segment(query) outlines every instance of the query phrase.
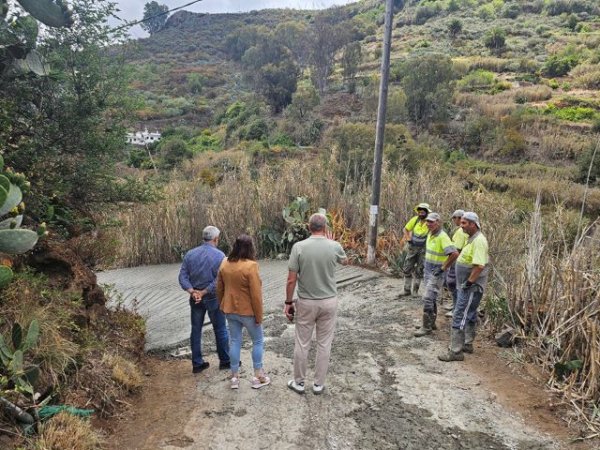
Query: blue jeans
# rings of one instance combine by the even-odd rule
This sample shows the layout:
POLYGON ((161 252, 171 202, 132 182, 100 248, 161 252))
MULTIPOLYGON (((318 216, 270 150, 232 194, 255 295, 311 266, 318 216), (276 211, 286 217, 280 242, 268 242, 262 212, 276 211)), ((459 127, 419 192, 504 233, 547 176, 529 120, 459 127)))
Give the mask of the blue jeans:
POLYGON ((463 330, 467 323, 476 324, 477 320, 477 310, 483 295, 483 289, 477 285, 473 285, 470 289, 465 290, 460 287, 457 288, 457 301, 454 308, 452 322, 452 328, 463 330))
POLYGON ((261 369, 263 366, 262 357, 263 359, 264 346, 263 329, 261 324, 256 324, 254 316, 243 316, 235 314, 226 314, 229 329, 230 339, 231 372, 237 373, 239 369, 240 358, 242 339, 242 331, 245 326, 251 338, 253 344, 252 353, 253 369, 261 369))
POLYGON ((190 341, 192 353, 192 360, 193 368, 202 365, 204 361, 202 356, 201 347, 202 330, 206 313, 208 312, 215 336, 218 356, 221 363, 226 364, 230 362, 229 353, 229 348, 227 328, 224 314, 220 311, 217 298, 208 299, 204 299, 197 305, 192 298, 190 298, 191 316, 191 332, 190 341))

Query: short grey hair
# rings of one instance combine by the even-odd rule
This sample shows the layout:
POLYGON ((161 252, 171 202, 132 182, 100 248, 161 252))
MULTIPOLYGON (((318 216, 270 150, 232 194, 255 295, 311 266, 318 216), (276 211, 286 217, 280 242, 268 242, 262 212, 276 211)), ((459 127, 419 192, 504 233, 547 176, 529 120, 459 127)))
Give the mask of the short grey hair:
POLYGON ((213 226, 208 226, 203 229, 202 236, 204 241, 207 242, 211 241, 218 237, 220 235, 220 231, 217 227, 213 226))
POLYGON ((325 215, 320 213, 315 213, 310 216, 309 221, 309 230, 312 232, 319 232, 324 230, 326 226, 327 222, 327 219, 325 215))

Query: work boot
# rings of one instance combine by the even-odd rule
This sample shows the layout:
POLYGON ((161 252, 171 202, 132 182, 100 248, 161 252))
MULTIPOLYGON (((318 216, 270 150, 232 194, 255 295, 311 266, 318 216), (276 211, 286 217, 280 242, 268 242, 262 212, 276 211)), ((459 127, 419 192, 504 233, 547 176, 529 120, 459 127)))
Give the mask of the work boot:
POLYGON ((419 289, 421 284, 422 278, 415 278, 414 281, 412 288, 412 295, 414 296, 418 296, 419 289))
POLYGON ((463 352, 467 353, 472 354, 474 350, 473 346, 473 342, 475 338, 476 334, 476 323, 467 322, 465 328, 465 341, 463 347, 463 352))
POLYGON ((412 334, 416 337, 419 337, 428 335, 432 333, 432 314, 424 311, 423 316, 423 322, 421 328, 412 334))
POLYGON ((409 296, 411 295, 411 291, 412 277, 406 277, 405 275, 404 280, 404 289, 402 293, 398 295, 400 296, 398 297, 404 297, 409 296))
POLYGON ((447 352, 443 354, 438 355, 438 359, 445 362, 456 361, 463 361, 464 359, 463 348, 465 340, 465 334, 464 330, 452 328, 451 331, 451 339, 449 348, 447 352))

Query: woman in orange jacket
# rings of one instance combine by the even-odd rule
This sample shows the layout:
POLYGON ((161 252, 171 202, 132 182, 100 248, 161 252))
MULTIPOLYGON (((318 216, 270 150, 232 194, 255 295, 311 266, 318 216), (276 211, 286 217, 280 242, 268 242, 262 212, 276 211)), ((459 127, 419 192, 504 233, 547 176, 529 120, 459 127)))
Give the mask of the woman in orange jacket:
POLYGON ((222 262, 217 279, 217 294, 220 304, 220 308, 226 316, 229 328, 230 344, 231 389, 239 389, 239 370, 243 328, 247 329, 253 343, 252 356, 254 371, 254 376, 252 380, 252 388, 258 389, 271 383, 271 379, 264 373, 262 360, 264 349, 264 341, 262 324, 263 315, 262 283, 259 272, 255 249, 251 237, 247 235, 242 235, 237 238, 227 259, 222 262))

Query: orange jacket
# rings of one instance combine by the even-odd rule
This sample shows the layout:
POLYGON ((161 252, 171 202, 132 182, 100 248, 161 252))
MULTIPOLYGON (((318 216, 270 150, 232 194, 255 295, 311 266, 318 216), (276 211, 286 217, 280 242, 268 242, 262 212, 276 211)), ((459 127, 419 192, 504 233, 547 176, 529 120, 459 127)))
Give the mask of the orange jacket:
POLYGON ((229 262, 226 258, 221 265, 217 278, 217 297, 219 300, 221 310, 227 314, 236 314, 244 316, 254 316, 257 323, 262 323, 263 315, 262 282, 259 273, 258 262, 251 260, 240 260, 236 262, 229 262))

